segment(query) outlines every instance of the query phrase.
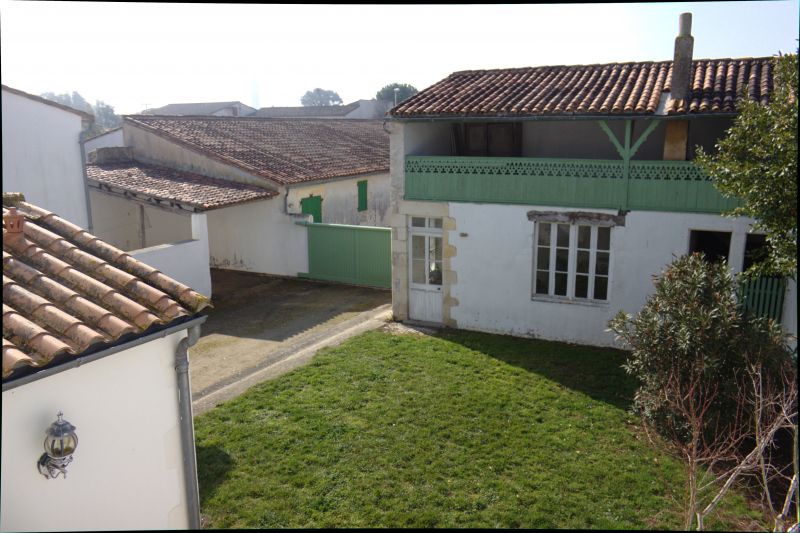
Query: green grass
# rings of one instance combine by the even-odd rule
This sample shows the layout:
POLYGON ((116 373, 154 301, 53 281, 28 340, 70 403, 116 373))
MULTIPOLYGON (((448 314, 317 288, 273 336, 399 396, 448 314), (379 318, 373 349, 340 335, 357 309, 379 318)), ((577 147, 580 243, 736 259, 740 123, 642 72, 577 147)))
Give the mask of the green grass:
MULTIPOLYGON (((436 337, 369 332, 319 354, 311 364, 261 386, 195 419, 202 512, 208 528, 313 527, 522 527, 535 528, 680 529, 685 476, 680 461, 650 446, 628 409, 636 384, 620 369, 624 352, 451 330, 436 337)), ((755 515, 736 497, 707 526, 727 530, 755 515)))

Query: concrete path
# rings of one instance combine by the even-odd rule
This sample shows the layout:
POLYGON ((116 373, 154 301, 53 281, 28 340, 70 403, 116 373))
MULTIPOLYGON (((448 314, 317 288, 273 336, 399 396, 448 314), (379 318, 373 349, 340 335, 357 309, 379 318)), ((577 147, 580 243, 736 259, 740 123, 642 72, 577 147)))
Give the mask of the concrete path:
POLYGON ((214 308, 201 329, 201 338, 189 351, 194 413, 198 414, 240 394, 253 385, 278 376, 309 361, 320 348, 337 344, 349 337, 385 324, 391 317, 390 291, 260 275, 242 272, 212 270, 214 308))
POLYGON ((377 308, 360 314, 314 335, 304 337, 296 342, 286 344, 280 349, 273 352, 258 365, 219 383, 203 391, 201 395, 193 396, 193 411, 196 416, 216 406, 241 394, 251 387, 261 382, 275 378, 309 362, 320 348, 338 345, 347 339, 367 331, 385 326, 391 319, 391 304, 385 304, 377 308))

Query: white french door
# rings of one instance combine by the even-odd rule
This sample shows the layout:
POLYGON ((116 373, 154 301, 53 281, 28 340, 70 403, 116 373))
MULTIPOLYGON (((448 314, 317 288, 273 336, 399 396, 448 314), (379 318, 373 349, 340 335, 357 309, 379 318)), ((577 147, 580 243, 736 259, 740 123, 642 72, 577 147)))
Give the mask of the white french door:
POLYGON ((441 218, 412 217, 409 229, 409 318, 421 321, 437 323, 442 323, 442 302, 443 298, 442 285, 442 255, 443 244, 441 218))

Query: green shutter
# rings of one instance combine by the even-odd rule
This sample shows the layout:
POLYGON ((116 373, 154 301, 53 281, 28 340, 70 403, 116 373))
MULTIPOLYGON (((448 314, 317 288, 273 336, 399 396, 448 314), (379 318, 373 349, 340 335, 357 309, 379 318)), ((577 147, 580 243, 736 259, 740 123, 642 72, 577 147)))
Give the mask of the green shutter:
POLYGON ((367 183, 369 183, 365 180, 357 182, 358 192, 358 211, 363 211, 367 210, 367 183))
POLYGON ((307 198, 301 199, 301 212, 304 214, 312 214, 314 223, 322 223, 322 211, 321 204, 322 198, 319 196, 310 196, 307 198))

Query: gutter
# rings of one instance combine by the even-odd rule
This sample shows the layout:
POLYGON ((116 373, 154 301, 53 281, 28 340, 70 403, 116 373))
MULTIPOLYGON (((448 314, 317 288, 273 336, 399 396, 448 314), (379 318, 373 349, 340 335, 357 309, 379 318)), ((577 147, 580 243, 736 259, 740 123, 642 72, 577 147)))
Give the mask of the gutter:
POLYGON ((402 123, 423 122, 461 123, 470 122, 518 122, 541 121, 572 121, 625 120, 683 120, 736 117, 738 113, 712 113, 714 114, 660 115, 653 114, 639 115, 604 115, 582 116, 569 115, 547 116, 534 116, 516 117, 498 116, 462 117, 455 116, 441 117, 387 117, 385 121, 402 123))

